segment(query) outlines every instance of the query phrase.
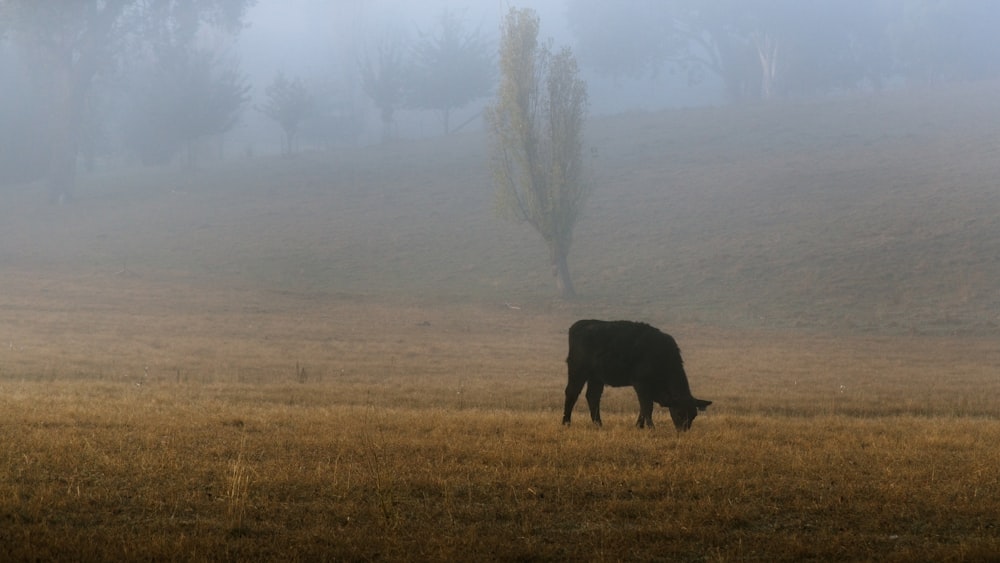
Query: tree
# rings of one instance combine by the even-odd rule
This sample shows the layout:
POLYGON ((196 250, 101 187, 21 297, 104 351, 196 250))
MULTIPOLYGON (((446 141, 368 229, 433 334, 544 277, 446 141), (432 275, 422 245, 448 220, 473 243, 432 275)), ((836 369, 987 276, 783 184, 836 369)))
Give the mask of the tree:
POLYGON ((409 106, 417 109, 438 110, 442 112, 445 135, 450 132, 450 112, 489 94, 494 83, 494 66, 490 43, 478 31, 465 32, 462 21, 454 14, 447 10, 441 15, 439 35, 422 34, 422 38, 413 48, 412 72, 407 99, 409 106))
POLYGON ((162 164, 169 161, 180 148, 187 148, 187 164, 193 168, 195 162, 194 142, 202 138, 227 132, 237 123, 243 107, 249 99, 250 86, 234 61, 219 57, 211 50, 181 48, 171 54, 159 53, 157 65, 142 75, 141 88, 136 94, 136 106, 130 126, 130 139, 145 164, 162 164))
POLYGON ((607 75, 640 77, 670 66, 685 71, 693 82, 707 72, 718 76, 731 103, 801 93, 822 93, 869 83, 877 86, 891 70, 885 31, 889 23, 885 0, 656 0, 625 0, 613 3, 596 0, 571 0, 568 12, 570 27, 576 36, 584 63, 607 75))
POLYGON ((403 47, 399 40, 387 36, 377 45, 377 62, 373 62, 370 53, 359 65, 362 81, 362 86, 365 93, 380 111, 382 124, 382 143, 386 142, 392 138, 395 110, 402 103, 406 69, 403 59, 403 47))
POLYGON ((41 101, 42 90, 33 83, 14 52, 14 46, 0 36, 0 109, 0 186, 29 180, 37 177, 46 170, 48 153, 47 140, 44 130, 35 124, 44 122, 45 108, 41 101))
POLYGON ((879 1, 867 0, 814 0, 807 2, 796 0, 716 0, 704 3, 686 0, 689 4, 686 13, 710 33, 716 43, 742 46, 752 54, 754 74, 746 74, 744 95, 767 100, 781 96, 822 94, 839 90, 856 88, 867 82, 877 85, 890 70, 887 46, 883 36, 888 23, 887 15, 879 1))
POLYGON ((579 77, 577 64, 570 48, 564 48, 554 54, 538 41, 539 18, 531 9, 511 9, 501 27, 500 62, 501 79, 495 102, 486 108, 485 115, 493 144, 491 167, 497 191, 498 211, 507 218, 528 223, 540 234, 547 245, 557 288, 565 299, 576 296, 567 260, 573 231, 589 190, 584 178, 582 151, 582 135, 587 103, 586 85, 579 77))
POLYGON ((54 2, 34 0, 0 0, 0 12, 11 37, 31 52, 38 79, 45 83, 48 122, 46 126, 50 156, 46 178, 51 200, 61 200, 73 197, 76 172, 76 162, 84 113, 95 77, 102 73, 111 73, 127 57, 147 54, 142 44, 167 36, 193 37, 202 24, 230 31, 239 30, 245 10, 254 0, 177 0, 158 2, 139 0, 75 0, 71 2, 54 2))
POLYGON ((973 80, 992 79, 1000 76, 1000 42, 996 41, 996 31, 1000 23, 1000 12, 995 3, 976 0, 941 0, 929 1, 905 0, 898 3, 896 15, 889 32, 891 45, 901 74, 909 80, 916 82, 930 83, 953 80, 973 80))
POLYGON ((300 123, 309 117, 313 111, 313 100, 307 89, 298 78, 291 80, 287 79, 283 73, 279 72, 272 83, 265 90, 266 100, 264 105, 259 108, 262 113, 279 123, 283 130, 285 135, 283 150, 286 155, 293 152, 297 133, 300 123))
POLYGON ((320 76, 315 77, 308 86, 313 102, 308 120, 303 123, 297 136, 314 146, 322 146, 328 149, 338 145, 356 146, 365 131, 365 114, 356 100, 359 96, 356 84, 352 81, 336 77, 332 74, 324 77, 320 76))
POLYGON ((674 29, 676 23, 671 3, 664 0, 625 0, 611 3, 604 0, 569 0, 567 8, 567 18, 569 26, 576 39, 576 48, 583 65, 611 78, 640 78, 647 75, 656 75, 667 62, 676 59, 683 47, 683 40, 674 29))

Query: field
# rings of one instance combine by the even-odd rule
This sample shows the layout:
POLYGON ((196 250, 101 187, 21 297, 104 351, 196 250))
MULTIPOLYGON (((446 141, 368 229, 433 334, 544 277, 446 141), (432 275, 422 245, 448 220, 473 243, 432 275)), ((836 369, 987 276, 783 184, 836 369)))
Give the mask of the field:
POLYGON ((39 185, 1 189, 0 201, 0 560, 781 560, 980 561, 1000 558, 1000 207, 1000 139, 992 120, 1000 106, 996 84, 952 89, 810 103, 625 115, 593 120, 588 147, 595 186, 569 259, 581 297, 572 303, 555 299, 543 245, 528 228, 494 219, 484 139, 477 134, 283 158, 244 159, 188 170, 117 170, 82 177, 76 203, 50 207, 39 185), (581 403, 571 427, 561 426, 567 327, 581 317, 644 319, 672 333, 681 345, 694 395, 715 401, 686 434, 675 434, 664 409, 654 412, 655 431, 634 428, 637 403, 630 389, 605 393, 603 429, 590 426, 581 403))

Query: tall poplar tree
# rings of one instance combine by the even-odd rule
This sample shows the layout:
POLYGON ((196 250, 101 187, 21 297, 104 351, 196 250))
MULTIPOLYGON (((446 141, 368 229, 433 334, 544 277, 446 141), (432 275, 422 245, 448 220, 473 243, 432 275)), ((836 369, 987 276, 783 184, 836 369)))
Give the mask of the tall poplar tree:
POLYGON ((495 102, 484 113, 492 138, 492 169, 499 211, 502 216, 531 225, 542 237, 547 245, 557 288, 565 299, 576 296, 567 261, 572 239, 573 230, 582 210, 589 187, 584 176, 582 152, 582 135, 587 106, 586 84, 579 76, 577 61, 568 47, 553 54, 548 46, 538 42, 539 17, 530 9, 511 9, 501 27, 500 62, 501 79, 495 102))

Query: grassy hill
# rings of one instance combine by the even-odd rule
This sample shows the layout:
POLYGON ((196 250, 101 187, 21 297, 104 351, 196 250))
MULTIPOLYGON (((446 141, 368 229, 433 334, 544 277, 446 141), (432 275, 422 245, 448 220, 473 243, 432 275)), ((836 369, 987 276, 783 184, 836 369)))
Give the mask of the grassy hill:
POLYGON ((992 119, 1000 113, 1000 86, 989 84, 940 90, 818 102, 628 114, 594 119, 587 130, 594 191, 577 229, 570 264, 582 299, 570 305, 558 303, 548 271, 545 247, 528 226, 504 223, 494 216, 486 137, 479 133, 285 158, 242 159, 196 170, 137 170, 84 176, 74 205, 49 206, 35 186, 0 192, 0 260, 8 287, 18 279, 71 279, 100 288, 105 278, 123 271, 157 283, 293 293, 320 299, 326 297, 404 300, 410 302, 513 303, 524 308, 568 307, 579 313, 675 322, 923 333, 993 332, 998 329, 1000 262, 1000 135, 992 119))

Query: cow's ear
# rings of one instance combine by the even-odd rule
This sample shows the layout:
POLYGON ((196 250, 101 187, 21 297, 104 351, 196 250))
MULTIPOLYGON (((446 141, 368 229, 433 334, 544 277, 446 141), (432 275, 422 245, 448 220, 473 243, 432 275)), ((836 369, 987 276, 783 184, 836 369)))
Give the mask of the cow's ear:
POLYGON ((705 411, 707 407, 712 404, 712 401, 697 399, 695 399, 695 406, 701 411, 705 411))

